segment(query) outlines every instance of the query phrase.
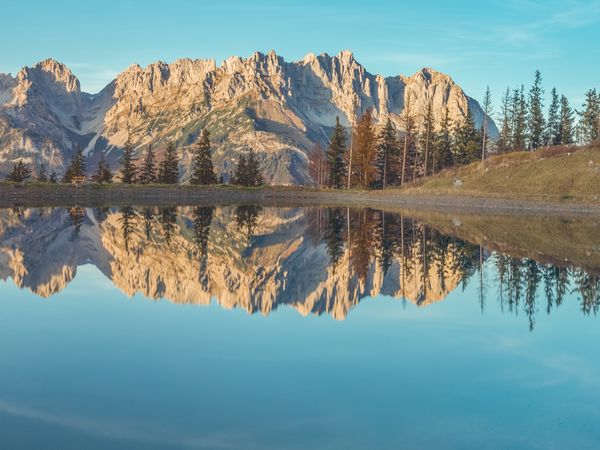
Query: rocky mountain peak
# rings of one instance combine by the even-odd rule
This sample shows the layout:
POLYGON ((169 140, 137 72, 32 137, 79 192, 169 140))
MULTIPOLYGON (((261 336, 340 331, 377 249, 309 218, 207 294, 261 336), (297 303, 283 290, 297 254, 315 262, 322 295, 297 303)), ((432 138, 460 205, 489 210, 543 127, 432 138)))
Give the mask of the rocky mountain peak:
POLYGON ((42 85, 49 84, 57 84, 62 86, 66 93, 80 93, 80 85, 79 81, 65 64, 59 62, 53 59, 49 58, 38 63, 32 68, 27 67, 22 69, 17 75, 17 79, 19 83, 29 82, 33 84, 38 84, 42 85))

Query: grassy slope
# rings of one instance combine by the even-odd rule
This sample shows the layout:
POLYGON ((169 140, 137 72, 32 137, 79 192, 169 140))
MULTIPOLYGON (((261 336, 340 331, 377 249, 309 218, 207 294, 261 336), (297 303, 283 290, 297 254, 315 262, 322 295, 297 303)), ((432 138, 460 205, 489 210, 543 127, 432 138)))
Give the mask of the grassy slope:
POLYGON ((600 146, 593 148, 585 148, 574 151, 570 149, 558 152, 557 149, 548 149, 535 152, 521 152, 491 157, 483 165, 480 161, 467 166, 446 170, 437 175, 408 188, 404 192, 413 193, 447 195, 482 196, 496 198, 512 198, 542 200, 561 200, 594 201, 600 200, 600 146), (454 186, 456 179, 463 181, 461 186, 454 186))

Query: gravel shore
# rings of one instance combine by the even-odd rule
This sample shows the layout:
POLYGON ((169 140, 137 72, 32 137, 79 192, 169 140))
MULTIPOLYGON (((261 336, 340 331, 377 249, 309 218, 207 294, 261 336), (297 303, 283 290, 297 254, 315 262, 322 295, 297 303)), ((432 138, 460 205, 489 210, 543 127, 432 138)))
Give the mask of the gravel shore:
POLYGON ((66 185, 50 185, 28 184, 18 185, 3 183, 0 187, 0 207, 27 206, 48 206, 147 205, 233 204, 240 203, 258 203, 268 205, 291 206, 305 206, 313 205, 370 207, 389 210, 397 209, 430 210, 445 212, 458 212, 482 214, 492 214, 589 216, 600 217, 600 202, 584 203, 569 201, 558 202, 476 197, 446 196, 402 193, 397 191, 340 191, 285 187, 239 188, 227 186, 132 186, 116 185, 106 186, 88 185, 77 187, 66 185))

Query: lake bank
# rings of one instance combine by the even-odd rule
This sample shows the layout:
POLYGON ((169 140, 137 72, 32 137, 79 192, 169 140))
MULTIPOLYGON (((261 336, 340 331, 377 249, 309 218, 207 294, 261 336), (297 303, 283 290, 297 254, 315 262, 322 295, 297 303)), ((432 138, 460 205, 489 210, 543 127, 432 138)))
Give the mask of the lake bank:
POLYGON ((244 188, 229 186, 200 186, 180 185, 176 186, 152 185, 148 186, 115 184, 111 185, 86 185, 79 187, 60 184, 39 184, 35 183, 18 185, 6 183, 0 183, 0 207, 23 206, 52 206, 141 205, 231 204, 242 203, 258 203, 266 205, 291 206, 309 206, 313 205, 328 206, 367 207, 390 210, 406 208, 421 210, 488 214, 551 215, 567 215, 600 216, 600 201, 540 200, 461 195, 435 194, 410 190, 391 189, 383 191, 335 190, 318 190, 309 188, 269 186, 258 188, 244 188))

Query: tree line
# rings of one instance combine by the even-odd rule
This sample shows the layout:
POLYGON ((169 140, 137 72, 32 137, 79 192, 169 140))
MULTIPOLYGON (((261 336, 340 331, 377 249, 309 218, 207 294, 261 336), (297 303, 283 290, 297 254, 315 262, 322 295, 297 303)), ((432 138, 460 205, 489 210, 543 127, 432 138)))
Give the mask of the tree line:
MULTIPOLYGON (((128 138, 119 161, 120 167, 118 178, 123 184, 178 184, 180 176, 180 161, 177 149, 173 142, 169 142, 166 147, 162 159, 158 161, 152 144, 149 145, 142 159, 138 161, 133 143, 128 138)), ((209 130, 203 129, 193 151, 190 185, 213 185, 224 182, 222 177, 217 177, 212 160, 212 153, 209 130)), ((264 177, 259 165, 259 161, 254 150, 251 148, 241 154, 229 183, 244 186, 260 186, 264 184, 264 177)), ((78 147, 73 156, 68 167, 60 181, 64 183, 69 183, 87 176, 86 160, 82 148, 78 147)), ((114 176, 105 157, 102 153, 95 172, 91 177, 91 181, 101 184, 113 182, 114 176)), ((22 160, 18 160, 6 179, 15 182, 24 182, 32 176, 31 171, 22 160)), ((54 171, 48 176, 46 166, 42 163, 38 172, 36 180, 43 183, 58 183, 59 179, 54 171)))
POLYGON ((492 153, 500 154, 517 151, 532 151, 546 146, 588 144, 600 140, 600 94, 594 89, 587 90, 584 102, 580 110, 573 109, 565 95, 559 95, 555 87, 551 91, 551 102, 545 115, 544 92, 540 71, 536 71, 531 88, 526 92, 523 85, 514 89, 507 88, 501 102, 501 110, 499 116, 499 135, 493 143, 488 132, 488 118, 494 115, 490 87, 486 88, 482 104, 484 116, 480 128, 476 127, 472 109, 468 106, 464 119, 452 120, 447 106, 436 117, 431 99, 427 103, 423 112, 417 114, 414 104, 415 100, 410 92, 406 93, 405 103, 399 119, 402 130, 398 130, 389 116, 380 127, 376 126, 371 107, 365 110, 355 121, 353 116, 350 134, 337 117, 326 150, 317 144, 309 153, 309 169, 315 184, 320 187, 342 188, 346 187, 375 188, 385 188, 392 185, 400 186, 434 174, 448 167, 463 165, 479 160, 483 160, 492 153))

